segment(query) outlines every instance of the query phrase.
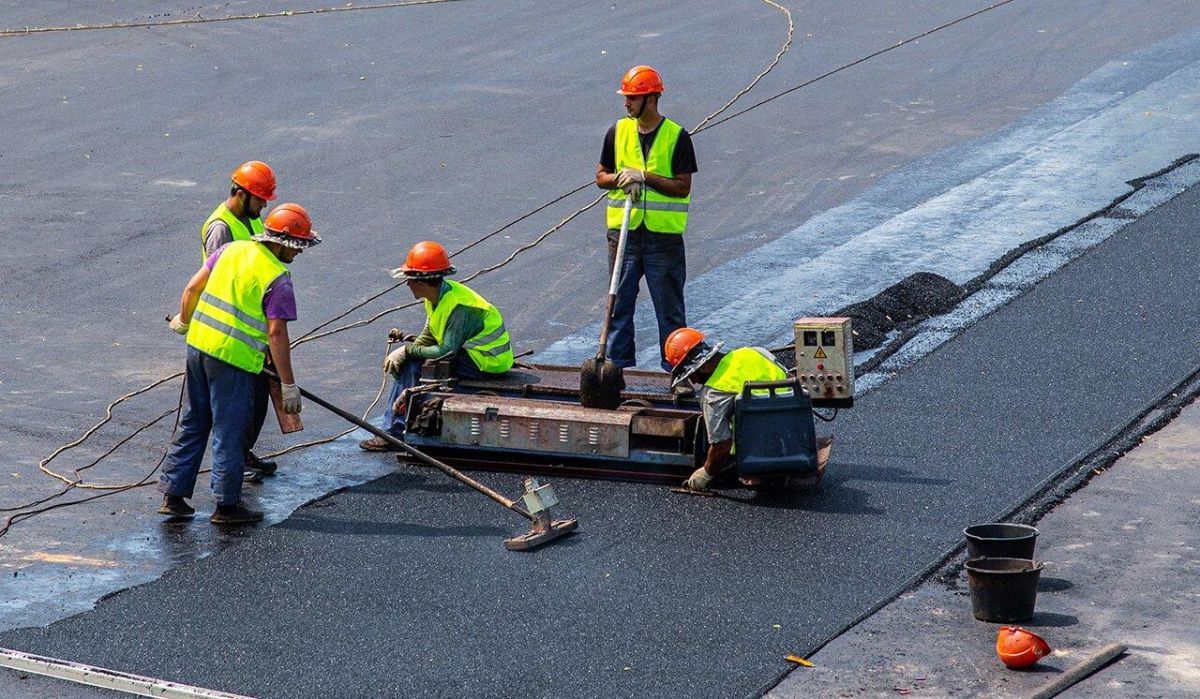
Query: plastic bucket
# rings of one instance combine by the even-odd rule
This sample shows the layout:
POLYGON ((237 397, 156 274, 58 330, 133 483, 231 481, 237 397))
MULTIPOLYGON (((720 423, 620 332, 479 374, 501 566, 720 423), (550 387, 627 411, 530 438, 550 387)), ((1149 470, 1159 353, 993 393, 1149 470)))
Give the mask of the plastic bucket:
POLYGON ((1026 525, 1002 523, 989 523, 966 527, 963 531, 967 544, 969 559, 984 557, 1033 559, 1038 530, 1034 527, 1026 525))
POLYGON ((1033 616, 1042 564, 1029 559, 1011 558, 983 558, 970 559, 966 564, 973 616, 982 621, 1004 623, 1025 621, 1033 616))

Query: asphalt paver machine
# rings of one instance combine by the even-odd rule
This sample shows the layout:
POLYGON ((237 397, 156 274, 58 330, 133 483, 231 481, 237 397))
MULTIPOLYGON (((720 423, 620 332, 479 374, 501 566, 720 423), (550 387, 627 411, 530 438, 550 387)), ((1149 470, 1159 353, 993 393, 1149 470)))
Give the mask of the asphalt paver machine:
MULTIPOLYGON (((678 395, 670 389, 670 376, 663 372, 626 370, 620 406, 612 410, 583 407, 580 402, 580 368, 540 364, 522 365, 492 380, 466 380, 450 377, 446 364, 429 363, 419 385, 402 396, 409 424, 403 441, 465 468, 677 484, 703 462, 708 445, 699 404, 694 395, 678 395)), ((735 471, 743 484, 768 489, 816 485, 823 474, 823 464, 818 464, 814 408, 843 408, 853 406, 853 344, 849 318, 804 318, 795 322, 795 362, 786 382, 750 384, 735 403, 735 471)))

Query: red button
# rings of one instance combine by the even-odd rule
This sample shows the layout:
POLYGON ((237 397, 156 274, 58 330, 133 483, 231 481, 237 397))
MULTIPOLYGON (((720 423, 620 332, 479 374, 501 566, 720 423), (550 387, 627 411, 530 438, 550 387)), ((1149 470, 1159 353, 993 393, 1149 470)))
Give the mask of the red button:
POLYGON ((824 366, 822 363, 818 363, 816 366, 816 367, 819 371, 823 371, 824 370, 824 366))

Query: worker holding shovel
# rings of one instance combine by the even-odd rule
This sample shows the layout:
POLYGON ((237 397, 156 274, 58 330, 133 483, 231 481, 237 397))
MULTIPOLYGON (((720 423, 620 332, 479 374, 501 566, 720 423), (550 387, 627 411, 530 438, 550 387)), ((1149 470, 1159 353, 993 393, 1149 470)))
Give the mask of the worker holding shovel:
MULTIPOLYGON (((404 265, 392 271, 393 278, 404 280, 414 298, 423 301, 428 321, 419 337, 403 340, 385 359, 384 369, 395 378, 384 419, 386 431, 395 437, 401 438, 406 428, 406 390, 416 385, 425 361, 448 359, 452 361, 452 373, 460 378, 476 379, 505 373, 513 366, 514 358, 509 337, 501 314, 491 303, 465 285, 448 279, 456 271, 445 248, 436 242, 424 241, 413 246, 408 253, 404 265)), ((367 451, 397 451, 398 447, 382 437, 376 436, 360 443, 360 448, 367 451)))
MULTIPOLYGON (((684 297, 686 266, 683 237, 687 224, 693 173, 698 171, 690 135, 678 124, 658 113, 658 103, 665 86, 659 73, 648 65, 632 67, 624 76, 618 94, 623 95, 626 118, 619 119, 606 133, 595 180, 598 187, 609 190, 606 219, 608 234, 610 270, 616 256, 625 200, 632 197, 636 202, 630 213, 624 261, 611 318, 611 339, 608 355, 621 370, 635 365, 634 312, 641 278, 645 276, 657 319, 660 350, 669 333, 686 324, 684 297)), ((664 354, 661 361, 664 370, 671 369, 664 354)))

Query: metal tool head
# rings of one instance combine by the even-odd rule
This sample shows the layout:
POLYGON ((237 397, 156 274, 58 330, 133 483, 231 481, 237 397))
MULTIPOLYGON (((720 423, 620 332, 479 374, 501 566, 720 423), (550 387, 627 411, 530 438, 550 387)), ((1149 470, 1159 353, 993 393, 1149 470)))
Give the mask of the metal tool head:
POLYGON ((507 549, 513 551, 528 551, 545 545, 570 534, 578 528, 578 521, 574 519, 567 519, 551 520, 547 513, 542 513, 532 523, 530 529, 527 533, 504 540, 504 544, 507 549))
POLYGON ((580 383, 580 400, 583 407, 611 410, 619 406, 621 399, 621 392, 626 388, 622 369, 611 360, 606 358, 596 357, 585 360, 581 366, 580 383))

